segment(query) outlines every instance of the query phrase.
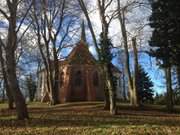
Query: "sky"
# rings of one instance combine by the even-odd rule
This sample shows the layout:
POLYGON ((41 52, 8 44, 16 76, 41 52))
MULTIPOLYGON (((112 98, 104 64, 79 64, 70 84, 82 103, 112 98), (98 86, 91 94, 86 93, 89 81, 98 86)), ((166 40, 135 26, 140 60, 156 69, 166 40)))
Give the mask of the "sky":
MULTIPOLYGON (((140 53, 139 56, 139 62, 144 68, 146 72, 148 72, 151 78, 154 83, 154 90, 159 93, 161 93, 165 92, 165 88, 163 86, 164 82, 164 78, 163 80, 164 75, 162 71, 158 69, 154 58, 150 58, 147 54, 140 53)), ((131 12, 127 14, 127 20, 130 22, 134 22, 132 23, 127 23, 127 31, 133 35, 136 33, 136 29, 141 25, 140 22, 147 23, 148 21, 148 17, 150 13, 148 9, 147 11, 142 8, 143 9, 136 9, 131 12)), ((97 8, 95 0, 88 0, 91 2, 88 4, 88 8, 90 12, 90 16, 97 39, 98 39, 99 35, 101 31, 101 24, 99 14, 97 10, 94 9, 98 9, 97 8)), ((121 43, 121 32, 120 25, 118 20, 114 20, 111 24, 109 30, 109 36, 112 40, 115 47, 119 46, 121 43)), ((149 49, 148 45, 148 41, 151 35, 151 30, 147 25, 142 31, 142 32, 139 37, 140 40, 138 42, 143 50, 147 50, 149 49)), ((96 52, 93 45, 92 40, 89 29, 86 22, 86 31, 88 42, 90 46, 89 47, 90 52, 95 56, 96 56, 96 52)), ((0 28, 4 27, 7 22, 5 21, 0 21, 0 28)), ((113 10, 116 6, 117 5, 114 5, 108 9, 109 11, 113 10)), ((114 59, 113 62, 116 66, 118 63, 118 59, 114 59)), ((67 54, 71 51, 70 50, 66 50, 62 53, 67 54)), ((82 14, 82 19, 86 20, 84 16, 82 14)), ((4 32, 3 29, 0 29, 0 32, 4 32)), ((126 0, 124 0, 125 3, 126 0)))
MULTIPOLYGON (((155 58, 151 58, 148 54, 143 53, 139 53, 139 63, 142 65, 146 72, 148 72, 148 73, 154 84, 154 88, 155 92, 160 93, 164 93, 166 88, 164 87, 165 82, 164 81, 164 74, 162 70, 160 70, 156 64, 156 62, 155 58)), ((127 23, 127 31, 133 35, 136 34, 136 29, 140 26, 148 23, 148 19, 151 13, 151 12, 149 9, 145 8, 141 7, 143 8, 133 10, 132 12, 128 13, 127 14, 127 20, 130 22, 134 22, 132 23, 127 23)), ((95 28, 96 37, 98 37, 101 31, 101 23, 99 18, 99 14, 97 10, 94 9, 98 9, 97 8, 95 0, 90 0, 91 4, 88 4, 89 11, 91 11, 90 16, 91 20, 93 24, 94 30, 95 28)), ((114 40, 113 41, 114 46, 118 46, 121 44, 122 40, 119 39, 123 38, 121 36, 121 32, 120 25, 118 20, 114 20, 111 24, 109 30, 109 37, 114 40)), ((143 28, 141 35, 140 33, 138 44, 140 45, 139 49, 142 50, 149 50, 148 42, 151 36, 151 32, 152 32, 151 28, 147 25, 143 28)), ((93 46, 90 46, 89 48, 91 52, 95 55, 97 55, 93 46)), ((116 66, 118 62, 118 60, 116 59, 114 59, 113 62, 116 66)), ((116 6, 114 5, 108 10, 113 10, 116 6)), ((126 0, 124 0, 124 3, 122 4, 126 4, 126 0)), ((89 36, 89 32, 87 32, 88 34, 89 36)))

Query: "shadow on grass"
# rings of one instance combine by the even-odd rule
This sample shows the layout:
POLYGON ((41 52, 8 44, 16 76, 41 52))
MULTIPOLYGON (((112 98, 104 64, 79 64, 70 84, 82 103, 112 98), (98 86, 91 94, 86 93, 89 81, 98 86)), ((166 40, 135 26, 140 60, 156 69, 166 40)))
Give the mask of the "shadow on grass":
POLYGON ((102 126, 100 127, 117 126, 137 125, 143 125, 147 124, 149 125, 176 126, 180 126, 180 120, 167 119, 163 118, 165 119, 150 118, 136 117, 131 117, 123 115, 120 117, 103 117, 98 116, 96 117, 92 117, 85 115, 78 116, 72 115, 62 115, 61 117, 57 118, 34 118, 27 120, 23 121, 11 120, 1 120, 0 123, 0 127, 43 127, 53 127, 51 126, 60 127, 84 127, 88 126, 97 127, 102 126))
POLYGON ((128 106, 123 105, 118 107, 118 115, 114 116, 111 116, 108 111, 103 110, 103 104, 101 103, 72 103, 74 104, 69 103, 67 104, 54 106, 52 107, 33 107, 29 108, 30 115, 31 119, 23 121, 20 121, 10 118, 7 117, 15 114, 10 111, 8 113, 6 112, 0 113, 0 127, 4 127, 4 128, 8 127, 12 128, 25 127, 85 127, 89 126, 96 127, 122 126, 135 125, 142 125, 149 124, 147 125, 172 126, 180 126, 180 115, 176 114, 169 114, 158 108, 152 107, 135 108, 128 106))

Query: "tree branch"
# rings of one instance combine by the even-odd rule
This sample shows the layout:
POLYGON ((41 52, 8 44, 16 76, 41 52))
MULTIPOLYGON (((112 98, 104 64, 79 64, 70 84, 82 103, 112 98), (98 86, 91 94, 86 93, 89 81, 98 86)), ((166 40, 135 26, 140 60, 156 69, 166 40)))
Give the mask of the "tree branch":
POLYGON ((4 10, 0 9, 0 13, 8 20, 9 20, 9 17, 4 10))
POLYGON ((31 8, 33 4, 33 0, 30 5, 29 6, 29 7, 26 12, 21 21, 20 22, 20 23, 16 31, 16 33, 18 33, 25 19, 31 8))

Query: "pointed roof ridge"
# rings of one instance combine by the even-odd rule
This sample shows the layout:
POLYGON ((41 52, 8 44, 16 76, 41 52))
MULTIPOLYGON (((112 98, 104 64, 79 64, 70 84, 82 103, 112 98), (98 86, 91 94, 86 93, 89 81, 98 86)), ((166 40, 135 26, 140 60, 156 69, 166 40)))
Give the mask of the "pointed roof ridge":
POLYGON ((68 60, 72 59, 73 56, 80 51, 81 51, 84 49, 85 49, 90 56, 93 60, 94 61, 96 62, 96 60, 89 50, 88 46, 84 43, 86 42, 79 41, 81 42, 78 42, 74 48, 72 50, 69 55, 68 55, 66 60, 68 60), (81 50, 81 49, 82 49, 82 50, 81 50))
POLYGON ((85 25, 84 20, 82 20, 81 27, 81 39, 80 40, 86 43, 86 38, 85 25))

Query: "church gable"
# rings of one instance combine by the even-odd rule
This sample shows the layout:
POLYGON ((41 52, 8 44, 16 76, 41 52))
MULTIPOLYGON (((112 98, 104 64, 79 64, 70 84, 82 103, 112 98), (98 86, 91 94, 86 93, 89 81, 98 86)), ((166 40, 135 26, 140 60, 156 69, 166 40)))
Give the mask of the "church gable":
POLYGON ((97 63, 97 62, 90 52, 89 53, 88 46, 82 41, 80 41, 77 45, 72 51, 68 57, 67 59, 69 64, 71 65, 72 64, 86 64, 93 65, 97 63))

